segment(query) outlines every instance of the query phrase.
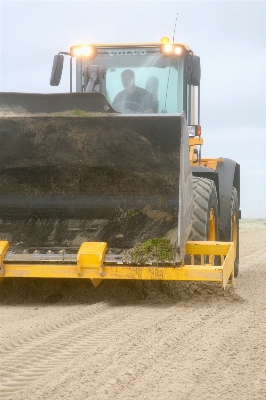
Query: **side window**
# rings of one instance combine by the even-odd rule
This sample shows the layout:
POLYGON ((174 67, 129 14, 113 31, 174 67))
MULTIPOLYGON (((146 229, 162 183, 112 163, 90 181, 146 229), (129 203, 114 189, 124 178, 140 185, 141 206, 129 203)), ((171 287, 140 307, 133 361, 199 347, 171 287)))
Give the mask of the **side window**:
POLYGON ((181 113, 184 111, 183 106, 183 68, 177 68, 172 66, 167 68, 161 69, 160 73, 159 82, 160 80, 159 87, 159 113, 163 112, 172 113, 181 113))

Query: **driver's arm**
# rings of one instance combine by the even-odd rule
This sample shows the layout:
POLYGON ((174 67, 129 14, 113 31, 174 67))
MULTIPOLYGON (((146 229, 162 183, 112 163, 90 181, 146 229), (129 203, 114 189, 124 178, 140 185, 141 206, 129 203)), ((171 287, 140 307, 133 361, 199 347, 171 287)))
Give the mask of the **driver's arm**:
POLYGON ((147 92, 146 96, 145 94, 144 102, 143 100, 144 109, 143 113, 154 113, 153 102, 153 96, 150 92, 147 92))

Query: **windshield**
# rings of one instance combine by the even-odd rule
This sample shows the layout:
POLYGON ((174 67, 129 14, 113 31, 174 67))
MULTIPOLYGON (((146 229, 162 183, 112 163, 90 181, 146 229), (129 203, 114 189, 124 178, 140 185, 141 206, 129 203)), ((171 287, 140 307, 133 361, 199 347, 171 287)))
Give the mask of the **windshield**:
POLYGON ((82 92, 83 79, 81 74, 85 65, 104 65, 106 69, 106 81, 107 97, 109 101, 117 111, 130 112, 180 113, 184 111, 183 102, 183 58, 178 57, 174 58, 164 58, 158 48, 136 48, 122 49, 100 48, 97 55, 94 60, 77 60, 77 72, 79 75, 77 81, 80 80, 80 85, 77 85, 77 90, 82 92), (130 90, 125 86, 126 72, 131 75, 131 81, 134 80, 134 87, 130 90), (145 96, 138 108, 136 104, 140 103, 139 98, 145 96), (136 88, 141 88, 135 92, 136 88), (126 102, 123 106, 123 101, 126 102))

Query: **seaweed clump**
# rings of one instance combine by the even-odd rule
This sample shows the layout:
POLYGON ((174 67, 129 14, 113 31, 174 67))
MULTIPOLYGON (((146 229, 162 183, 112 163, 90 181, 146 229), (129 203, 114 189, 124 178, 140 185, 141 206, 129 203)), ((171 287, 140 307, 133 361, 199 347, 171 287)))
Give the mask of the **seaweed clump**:
POLYGON ((171 244, 169 239, 165 238, 152 238, 141 244, 137 244, 133 249, 131 254, 132 264, 143 264, 156 262, 154 263, 158 264, 164 264, 167 262, 173 262, 174 258, 174 246, 171 244))

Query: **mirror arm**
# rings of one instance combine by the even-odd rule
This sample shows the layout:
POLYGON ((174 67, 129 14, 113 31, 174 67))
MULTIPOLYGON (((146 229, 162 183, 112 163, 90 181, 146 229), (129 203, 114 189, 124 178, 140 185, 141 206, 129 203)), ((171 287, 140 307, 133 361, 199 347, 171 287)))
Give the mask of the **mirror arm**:
POLYGON ((71 55, 70 60, 70 93, 72 93, 72 58, 73 58, 71 55))
POLYGON ((62 54, 63 55, 67 55, 71 56, 71 53, 69 52, 59 52, 58 55, 62 54))
POLYGON ((72 93, 72 58, 74 57, 72 57, 70 52, 59 52, 58 55, 63 54, 61 55, 66 55, 70 56, 70 93, 72 93))

